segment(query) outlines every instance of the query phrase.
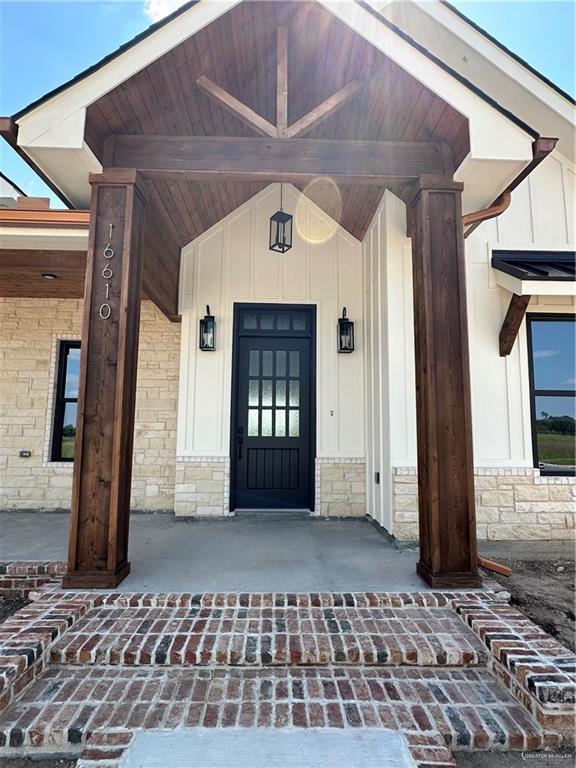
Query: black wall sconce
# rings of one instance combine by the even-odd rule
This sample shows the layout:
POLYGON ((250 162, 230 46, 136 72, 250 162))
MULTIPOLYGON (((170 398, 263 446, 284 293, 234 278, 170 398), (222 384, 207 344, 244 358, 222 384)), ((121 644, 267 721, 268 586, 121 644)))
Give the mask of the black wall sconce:
POLYGON ((347 318, 346 309, 344 306, 342 313, 342 317, 338 319, 338 353, 351 353, 354 349, 354 323, 347 318))
POLYGON ((280 196, 280 210, 273 214, 270 219, 270 234, 269 249, 273 251, 284 253, 288 251, 292 246, 292 230, 293 216, 283 211, 282 204, 282 185, 281 183, 280 196))
POLYGON ((206 314, 204 318, 200 319, 200 333, 199 346, 202 351, 215 351, 215 320, 214 316, 210 314, 210 308, 208 304, 206 307, 206 314))

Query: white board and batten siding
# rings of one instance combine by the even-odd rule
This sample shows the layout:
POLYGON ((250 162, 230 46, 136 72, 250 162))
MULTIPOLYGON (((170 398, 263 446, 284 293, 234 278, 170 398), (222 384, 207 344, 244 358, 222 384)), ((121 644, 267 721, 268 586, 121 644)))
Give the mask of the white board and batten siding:
MULTIPOLYGON (((503 359, 499 355, 498 337, 512 294, 496 284, 496 272, 490 265, 493 250, 573 250, 575 246, 575 167, 559 153, 553 153, 513 192, 511 207, 498 218, 483 223, 466 241, 467 282, 475 461, 477 466, 504 467, 529 467, 533 465, 531 429, 527 339, 524 321, 511 354, 503 359)), ((533 296, 527 312, 573 313, 576 308, 573 296, 533 296)))
MULTIPOLYGON (((492 250, 573 250, 575 240, 574 194, 575 184, 574 165, 555 152, 541 164, 513 194, 510 209, 497 219, 484 222, 466 241, 466 264, 475 467, 532 467, 532 459, 527 342, 524 322, 512 353, 504 358, 500 358, 498 337, 512 294, 498 285, 491 264, 492 250)), ((367 487, 368 508, 377 520, 391 530, 392 468, 415 467, 417 463, 411 253, 410 241, 406 236, 404 203, 387 191, 363 243, 366 320, 366 391, 367 487), (377 470, 380 474, 380 486, 373 481, 377 470)), ((575 312, 575 301, 571 296, 539 296, 532 299, 528 312, 575 312)))
POLYGON ((284 185, 284 209, 294 214, 293 248, 285 254, 270 252, 268 245, 270 216, 279 208, 279 186, 272 184, 182 250, 180 300, 182 319, 182 337, 178 432, 178 455, 185 457, 225 457, 229 456, 232 373, 233 313, 235 303, 255 303, 316 305, 317 311, 317 354, 316 377, 317 396, 316 453, 318 457, 364 458, 363 271, 360 243, 336 224, 316 206, 291 186, 284 185), (337 321, 344 305, 355 324, 357 350, 351 355, 337 354, 337 321), (207 303, 216 319, 216 352, 203 352, 198 349, 199 320, 204 315, 207 303))

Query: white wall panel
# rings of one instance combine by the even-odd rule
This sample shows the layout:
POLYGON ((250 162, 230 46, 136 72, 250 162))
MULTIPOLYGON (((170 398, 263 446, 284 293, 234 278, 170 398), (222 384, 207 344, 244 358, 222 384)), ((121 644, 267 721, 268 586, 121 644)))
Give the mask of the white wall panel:
MULTIPOLYGON (((566 250, 573 248, 570 238, 574 230, 574 209, 570 201, 574 167, 558 153, 553 153, 513 192, 511 207, 496 220, 484 222, 466 241, 467 284, 474 439, 474 458, 476 466, 532 466, 528 372, 528 359, 525 322, 521 328, 511 354, 504 358, 499 357, 498 337, 511 297, 510 292, 498 286, 490 263, 493 249, 566 250)), ((574 298, 566 296, 545 296, 531 299, 528 312, 573 312, 575 307, 574 298)))
POLYGON ((183 249, 181 269, 181 308, 184 333, 182 342, 180 396, 178 428, 178 453, 183 456, 228 456, 229 450, 233 327, 233 307, 235 302, 312 304, 317 306, 317 456, 322 457, 364 457, 364 390, 362 264, 361 245, 293 187, 284 184, 284 208, 295 215, 294 246, 287 254, 272 253, 268 250, 269 218, 279 208, 279 186, 271 185, 183 249), (336 322, 344 305, 355 323, 356 351, 351 355, 338 355, 337 350, 336 322), (203 353, 198 350, 198 324, 205 311, 209 303, 217 322, 215 353, 203 353), (326 241, 316 242, 322 233, 332 234, 326 241))
MULTIPOLYGON (((490 260, 494 248, 551 250, 572 247, 574 227, 574 167, 560 155, 555 153, 514 192, 509 210, 497 219, 484 222, 466 241, 466 261, 475 465, 481 467, 516 467, 532 465, 527 349, 524 325, 511 355, 500 359, 498 336, 512 295, 497 285, 490 260)), ((411 242, 406 236, 405 205, 387 191, 363 243, 366 321, 366 431, 368 512, 391 531, 390 494, 391 472, 394 467, 415 466, 417 462, 411 242), (374 471, 381 471, 381 486, 374 485, 374 471)), ((575 301, 570 297, 543 297, 531 301, 529 311, 563 312, 574 311, 575 301)))

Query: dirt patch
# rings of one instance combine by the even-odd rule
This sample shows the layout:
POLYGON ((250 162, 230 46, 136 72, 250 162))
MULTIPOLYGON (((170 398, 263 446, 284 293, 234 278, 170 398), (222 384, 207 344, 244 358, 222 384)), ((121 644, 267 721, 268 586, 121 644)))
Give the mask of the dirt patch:
POLYGON ((571 749, 566 751, 536 752, 455 752, 453 755, 459 768, 526 768, 526 766, 534 766, 534 768, 570 768, 574 765, 575 755, 571 749))
POLYGON ((8 758, 0 758, 0 768, 74 768, 77 763, 77 759, 65 758, 41 758, 19 757, 10 757, 8 758))
POLYGON ((17 611, 31 602, 25 598, 14 596, 0 596, 0 623, 17 611))
POLYGON ((511 603, 547 632, 572 650, 576 650, 575 643, 574 581, 575 577, 574 560, 558 559, 551 562, 544 562, 537 560, 519 561, 510 559, 505 563, 513 569, 512 577, 507 578, 496 575, 497 580, 511 593, 511 603))

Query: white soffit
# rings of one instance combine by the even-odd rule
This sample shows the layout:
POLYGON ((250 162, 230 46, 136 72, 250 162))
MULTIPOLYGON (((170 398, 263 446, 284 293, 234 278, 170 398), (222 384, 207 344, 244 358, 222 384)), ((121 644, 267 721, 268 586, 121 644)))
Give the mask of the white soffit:
MULTIPOLYGON (((87 208, 90 198, 88 173, 101 171, 100 164, 84 142, 84 126, 87 106, 235 6, 241 0, 202 0, 93 72, 20 117, 17 121, 19 128, 18 143, 59 188, 78 206, 87 208)), ((414 48, 357 3, 319 0, 323 6, 427 87, 469 119, 471 153, 458 170, 457 178, 467 182, 463 198, 463 209, 467 212, 489 205, 532 159, 532 137, 446 71, 414 48)))
POLYGON ((27 250, 86 251, 88 244, 88 229, 63 227, 21 226, 0 225, 0 248, 8 250, 27 250))
POLYGON ((371 6, 428 50, 493 98, 500 104, 531 126, 539 131, 540 135, 559 139, 557 149, 570 160, 575 160, 575 138, 576 106, 537 75, 462 18, 454 11, 438 0, 429 0, 417 3, 395 0, 391 2, 370 2, 371 6))

